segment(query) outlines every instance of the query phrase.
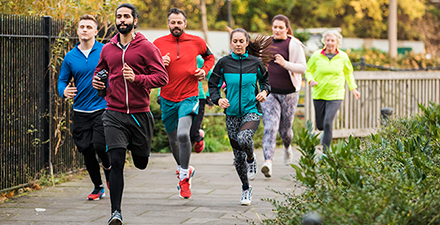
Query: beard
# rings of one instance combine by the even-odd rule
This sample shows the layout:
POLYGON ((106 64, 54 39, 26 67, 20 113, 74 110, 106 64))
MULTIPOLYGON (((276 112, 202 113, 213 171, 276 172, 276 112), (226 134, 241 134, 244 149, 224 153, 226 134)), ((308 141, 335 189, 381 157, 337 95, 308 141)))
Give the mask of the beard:
POLYGON ((129 24, 121 23, 121 24, 117 24, 116 27, 118 31, 122 34, 127 34, 132 31, 133 27, 133 23, 129 24), (127 26, 125 28, 121 28, 122 25, 123 25, 127 26))
POLYGON ((184 30, 182 29, 180 29, 176 27, 177 28, 171 29, 170 30, 171 34, 176 37, 180 37, 182 34, 184 30), (177 31, 179 32, 174 32, 177 31))

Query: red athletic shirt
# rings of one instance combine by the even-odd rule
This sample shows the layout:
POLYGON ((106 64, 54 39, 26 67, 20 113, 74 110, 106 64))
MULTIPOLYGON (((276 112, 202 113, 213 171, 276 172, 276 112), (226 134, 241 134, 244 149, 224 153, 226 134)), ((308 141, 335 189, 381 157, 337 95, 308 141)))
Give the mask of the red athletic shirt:
POLYGON ((180 37, 176 37, 171 34, 158 38, 152 43, 157 46, 161 52, 162 56, 163 56, 170 52, 170 64, 166 67, 169 77, 169 83, 165 86, 161 88, 160 96, 170 101, 179 102, 190 97, 199 95, 198 80, 194 75, 197 68, 197 55, 201 55, 204 60, 204 64, 202 68, 207 74, 214 64, 215 60, 214 56, 209 49, 205 41, 200 37, 183 32, 180 37))

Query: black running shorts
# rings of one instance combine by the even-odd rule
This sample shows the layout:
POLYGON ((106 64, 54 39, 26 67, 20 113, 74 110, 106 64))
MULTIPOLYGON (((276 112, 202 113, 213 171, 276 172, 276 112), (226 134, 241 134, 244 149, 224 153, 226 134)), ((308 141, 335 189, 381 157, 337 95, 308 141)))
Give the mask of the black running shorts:
POLYGON ((92 113, 88 113, 73 111, 72 123, 71 128, 71 134, 72 132, 74 142, 77 147, 78 151, 81 152, 85 149, 89 147, 94 143, 97 143, 105 145, 105 141, 104 130, 103 124, 101 116, 105 110, 103 109, 92 113))
POLYGON ((154 119, 151 112, 136 113, 130 114, 123 113, 111 110, 106 110, 103 114, 102 118, 103 122, 107 146, 109 151, 116 148, 125 148, 132 151, 132 154, 144 157, 148 157, 150 155, 151 149, 152 136, 154 127, 154 119))

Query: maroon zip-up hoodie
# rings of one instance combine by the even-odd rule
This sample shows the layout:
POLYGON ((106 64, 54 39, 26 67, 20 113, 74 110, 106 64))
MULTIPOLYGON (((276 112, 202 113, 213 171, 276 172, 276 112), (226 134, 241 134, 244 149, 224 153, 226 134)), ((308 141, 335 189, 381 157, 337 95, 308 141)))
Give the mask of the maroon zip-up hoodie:
POLYGON ((158 48, 146 39, 142 34, 138 32, 133 39, 124 50, 118 42, 118 37, 119 33, 114 36, 102 49, 100 60, 95 70, 95 75, 103 69, 107 69, 109 77, 107 88, 107 93, 105 99, 107 102, 107 109, 129 114, 132 113, 149 112, 150 98, 151 88, 156 88, 164 86, 168 83, 168 75, 164 66, 161 54, 158 48), (130 82, 123 77, 122 69, 125 62, 134 71, 135 77, 134 82, 130 82))

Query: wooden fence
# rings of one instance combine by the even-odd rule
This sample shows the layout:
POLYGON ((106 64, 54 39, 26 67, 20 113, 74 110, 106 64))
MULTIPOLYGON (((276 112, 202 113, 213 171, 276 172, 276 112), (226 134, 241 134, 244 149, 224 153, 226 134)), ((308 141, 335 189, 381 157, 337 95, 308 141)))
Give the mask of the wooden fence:
MULTIPOLYGON (((381 109, 385 107, 389 107, 393 108, 393 117, 400 117, 408 116, 419 112, 418 103, 427 105, 431 102, 440 103, 440 71, 425 72, 377 71, 355 71, 354 76, 358 86, 358 90, 361 94, 361 98, 356 100, 346 85, 345 99, 342 104, 340 109, 337 114, 334 123, 334 127, 333 138, 344 138, 350 135, 357 136, 364 136, 374 132, 376 128, 380 125, 381 109)), ((311 89, 309 85, 305 85, 305 118, 315 123, 315 116, 313 104, 313 100, 311 97, 311 89)))

